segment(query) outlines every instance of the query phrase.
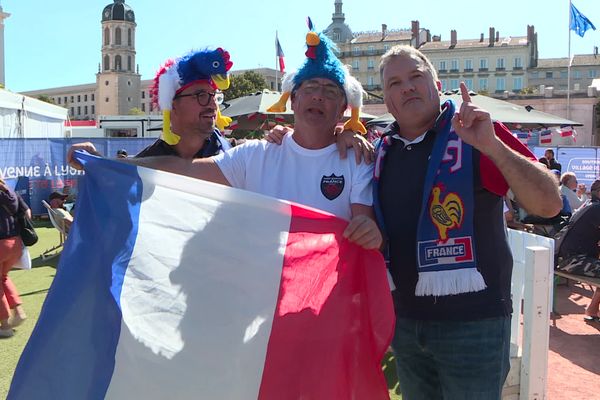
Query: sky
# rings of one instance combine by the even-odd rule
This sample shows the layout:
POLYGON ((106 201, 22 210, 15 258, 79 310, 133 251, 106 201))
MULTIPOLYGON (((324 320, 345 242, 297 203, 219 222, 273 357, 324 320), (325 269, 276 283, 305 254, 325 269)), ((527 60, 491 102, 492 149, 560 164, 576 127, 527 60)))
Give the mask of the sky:
MULTIPOLYGON (((272 0, 230 0, 221 2, 196 0, 126 0, 136 14, 136 61, 143 79, 151 79, 160 65, 167 59, 179 56, 193 49, 208 47, 222 47, 230 52, 234 70, 262 67, 275 68, 275 34, 277 30, 285 56, 286 68, 295 68, 303 61, 305 48, 306 16, 310 16, 318 32, 324 29, 331 23, 335 0, 276 1, 272 0)), ((5 77, 7 89, 16 92, 90 83, 94 83, 101 58, 101 12, 113 0, 0 0, 3 11, 12 15, 5 21, 5 77)), ((527 26, 533 24, 538 35, 539 58, 568 57, 568 35, 569 1, 565 0, 442 1, 344 0, 343 6, 346 22, 353 32, 379 31, 384 22, 391 29, 410 29, 412 20, 419 20, 421 28, 428 28, 433 35, 441 35, 442 40, 449 40, 451 30, 456 29, 459 39, 479 38, 481 32, 488 38, 489 27, 493 26, 502 36, 526 36, 527 26)), ((600 46, 600 0, 575 0, 574 4, 599 30, 588 30, 583 38, 571 33, 571 54, 592 54, 594 46, 600 46)))

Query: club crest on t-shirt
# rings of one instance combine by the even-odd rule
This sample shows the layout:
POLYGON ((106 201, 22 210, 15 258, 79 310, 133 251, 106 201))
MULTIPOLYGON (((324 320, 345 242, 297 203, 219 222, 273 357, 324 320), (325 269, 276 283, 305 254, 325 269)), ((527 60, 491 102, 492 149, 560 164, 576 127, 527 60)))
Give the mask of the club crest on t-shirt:
POLYGON ((338 177, 334 173, 329 176, 323 176, 321 180, 321 186, 320 184, 322 194, 329 200, 333 200, 339 196, 342 192, 345 184, 345 180, 343 175, 338 177))

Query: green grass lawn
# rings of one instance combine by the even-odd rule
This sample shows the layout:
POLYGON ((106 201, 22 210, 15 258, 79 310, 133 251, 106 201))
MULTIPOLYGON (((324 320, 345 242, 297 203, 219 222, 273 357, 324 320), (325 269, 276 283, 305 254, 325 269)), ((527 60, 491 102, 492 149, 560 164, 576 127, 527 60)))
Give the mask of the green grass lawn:
MULTIPOLYGON (((20 294, 28 318, 22 325, 15 329, 15 334, 12 338, 0 339, 0 399, 6 398, 14 370, 21 354, 39 316, 43 302, 54 277, 59 256, 48 260, 42 260, 40 254, 55 245, 59 242, 59 235, 57 230, 51 227, 50 222, 36 222, 36 231, 40 239, 37 244, 29 248, 34 267, 30 271, 14 270, 9 273, 20 294)), ((389 393, 392 400, 397 400, 401 399, 395 375, 395 366, 392 354, 387 354, 383 363, 383 368, 388 384, 389 393)))

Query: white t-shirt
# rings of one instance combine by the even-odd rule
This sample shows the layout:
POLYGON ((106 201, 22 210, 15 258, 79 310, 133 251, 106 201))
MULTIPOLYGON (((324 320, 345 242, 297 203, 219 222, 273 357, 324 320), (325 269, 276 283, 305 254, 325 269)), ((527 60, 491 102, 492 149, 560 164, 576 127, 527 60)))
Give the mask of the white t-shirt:
POLYGON ((286 134, 281 145, 268 143, 264 140, 252 140, 216 156, 214 160, 226 178, 233 187, 244 189, 278 198, 303 204, 326 211, 347 220, 352 219, 350 204, 372 205, 372 192, 371 181, 374 167, 363 162, 357 165, 352 149, 349 149, 347 159, 341 160, 335 143, 322 149, 312 150, 306 149, 297 144, 293 138, 293 134, 286 134))

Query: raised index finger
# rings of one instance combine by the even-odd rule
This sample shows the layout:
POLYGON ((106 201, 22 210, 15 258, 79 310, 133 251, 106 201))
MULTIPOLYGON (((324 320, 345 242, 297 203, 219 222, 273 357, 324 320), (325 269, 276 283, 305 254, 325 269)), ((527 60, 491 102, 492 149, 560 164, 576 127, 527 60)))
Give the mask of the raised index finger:
POLYGON ((470 97, 468 89, 465 83, 461 81, 460 86, 461 95, 463 102, 471 102, 471 97, 470 97))

